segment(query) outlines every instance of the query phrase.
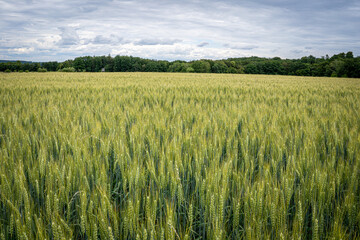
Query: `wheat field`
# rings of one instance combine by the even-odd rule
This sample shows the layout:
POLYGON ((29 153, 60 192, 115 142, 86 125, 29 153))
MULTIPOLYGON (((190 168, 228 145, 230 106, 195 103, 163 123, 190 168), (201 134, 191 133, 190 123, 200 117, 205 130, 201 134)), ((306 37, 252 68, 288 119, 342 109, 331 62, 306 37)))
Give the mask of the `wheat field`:
POLYGON ((0 73, 0 240, 11 239, 147 239, 360 239, 360 79, 248 75, 152 73, 0 73))

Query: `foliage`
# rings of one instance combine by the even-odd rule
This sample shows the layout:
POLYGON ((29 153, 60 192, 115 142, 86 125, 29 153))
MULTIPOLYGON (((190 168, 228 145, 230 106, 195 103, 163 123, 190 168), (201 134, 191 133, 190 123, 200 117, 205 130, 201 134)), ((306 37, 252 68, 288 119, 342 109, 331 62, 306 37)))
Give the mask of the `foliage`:
POLYGON ((211 69, 211 67, 210 63, 204 60, 200 60, 198 61, 194 61, 191 65, 192 69, 193 68, 195 72, 200 73, 209 73, 211 69))
POLYGON ((37 72, 47 72, 47 69, 45 68, 38 68, 37 72))
POLYGON ((230 73, 234 74, 239 73, 277 75, 318 76, 360 78, 360 57, 354 57, 352 52, 342 53, 329 57, 317 58, 311 55, 300 59, 282 59, 278 57, 272 58, 247 57, 241 58, 232 58, 221 60, 200 60, 188 62, 178 60, 173 62, 153 60, 129 56, 116 56, 113 58, 110 56, 90 56, 80 57, 60 63, 56 62, 32 63, 27 62, 23 63, 19 61, 15 62, 0 62, 0 71, 4 71, 9 68, 12 71, 36 71, 40 67, 45 68, 49 71, 62 71, 62 69, 74 68, 78 72, 101 72, 103 68, 108 72, 187 72, 208 73, 230 73))
POLYGON ((222 61, 216 61, 212 67, 212 72, 215 73, 227 73, 228 71, 228 66, 222 61))
POLYGON ((360 123, 359 117, 360 85, 358 79, 284 77, 280 76, 147 73, 86 73, 68 74, 50 73, 0 74, 0 233, 2 239, 308 239, 359 239, 360 233, 360 123))
POLYGON ((58 72, 76 72, 75 68, 73 67, 66 67, 58 70, 60 71, 58 72))
POLYGON ((190 73, 194 73, 195 72, 194 68, 190 67, 188 67, 187 69, 186 67, 186 72, 190 73))

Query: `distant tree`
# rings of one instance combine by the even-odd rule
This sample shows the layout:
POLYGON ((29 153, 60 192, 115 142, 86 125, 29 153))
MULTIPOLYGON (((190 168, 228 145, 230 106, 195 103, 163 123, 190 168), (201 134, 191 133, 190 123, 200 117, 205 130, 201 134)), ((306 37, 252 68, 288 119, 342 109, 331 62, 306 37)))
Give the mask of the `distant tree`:
POLYGON ((343 73, 346 74, 347 77, 355 78, 359 78, 360 76, 360 59, 350 58, 346 58, 344 61, 343 69, 343 73))
POLYGON ((33 71, 34 72, 38 70, 41 66, 40 67, 40 63, 32 63, 31 62, 29 71, 33 71))
POLYGON ((126 56, 116 56, 114 60, 114 71, 121 72, 129 72, 133 70, 132 63, 132 57, 126 56))
POLYGON ((92 63, 92 71, 96 72, 100 72, 102 69, 103 68, 105 67, 105 62, 103 61, 103 57, 93 57, 92 60, 93 60, 92 63))
POLYGON ((340 54, 336 54, 331 57, 330 60, 343 59, 344 59, 346 55, 344 54, 346 53, 338 53, 340 54))
POLYGON ((334 76, 340 77, 345 74, 344 70, 345 62, 343 60, 337 59, 333 61, 332 61, 329 66, 331 73, 332 78, 334 76))
POLYGON ((312 64, 315 63, 316 59, 314 56, 311 55, 307 57, 302 57, 301 60, 302 63, 308 63, 312 64))
POLYGON ((197 60, 199 61, 194 61, 191 65, 192 69, 193 68, 195 72, 200 73, 209 73, 211 68, 210 63, 206 61, 202 60, 197 60))
POLYGON ((158 61, 158 66, 159 72, 167 72, 168 66, 169 66, 169 62, 167 61, 158 61))
POLYGON ((353 54, 354 53, 350 51, 346 53, 346 58, 351 59, 355 58, 354 57, 353 54))
POLYGON ((190 67, 188 67, 187 69, 186 67, 186 72, 191 73, 195 72, 194 68, 190 67))
POLYGON ((153 60, 129 56, 117 56, 113 59, 110 55, 106 56, 90 56, 78 57, 73 60, 68 60, 60 63, 56 62, 49 62, 37 63, 14 61, 0 61, 0 71, 22 72, 37 71, 40 69, 46 69, 49 71, 62 71, 66 72, 75 70, 80 72, 84 71, 91 72, 97 72, 105 68, 105 71, 112 72, 112 71, 121 72, 147 71, 156 72, 192 72, 207 73, 211 72, 218 73, 233 73, 266 74, 296 75, 305 76, 329 76, 360 78, 360 57, 354 57, 352 52, 335 54, 330 58, 329 56, 318 58, 311 55, 297 59, 282 59, 278 57, 270 58, 251 57, 235 58, 231 58, 220 60, 208 60, 204 59, 190 62, 182 61, 178 60, 173 62, 153 60))
POLYGON ((58 69, 58 64, 59 66, 58 62, 54 61, 56 62, 45 62, 41 64, 41 68, 42 67, 47 69, 47 71, 57 71, 58 69))
POLYGON ((83 61, 85 66, 85 71, 88 72, 94 72, 95 70, 95 66, 94 62, 95 64, 94 58, 90 56, 85 56, 87 57, 83 57, 83 61))
POLYGON ((169 65, 168 71, 171 72, 181 72, 183 67, 183 63, 178 61, 176 61, 169 65))
POLYGON ((248 74, 258 74, 260 73, 257 67, 257 64, 253 63, 249 63, 251 64, 247 64, 245 67, 245 68, 244 72, 248 74))
POLYGON ((149 61, 146 65, 145 70, 147 72, 159 72, 159 64, 157 62, 153 61, 149 61))
POLYGON ((239 73, 240 73, 236 68, 232 67, 228 68, 228 73, 234 74, 239 73))
POLYGON ((84 58, 82 57, 77 57, 79 58, 75 58, 73 63, 73 67, 77 70, 75 71, 82 72, 84 69, 85 71, 85 65, 84 58))
POLYGON ((114 70, 114 60, 110 55, 110 54, 106 57, 106 61, 105 70, 107 72, 113 72, 114 70))
POLYGON ((75 72, 76 71, 74 67, 67 67, 62 69, 58 70, 61 72, 75 72))
POLYGON ((74 62, 73 60, 66 60, 65 62, 61 63, 61 67, 59 68, 74 67, 75 69, 74 62))
POLYGON ((228 72, 228 66, 222 61, 216 61, 212 67, 212 72, 215 73, 224 73, 228 72))

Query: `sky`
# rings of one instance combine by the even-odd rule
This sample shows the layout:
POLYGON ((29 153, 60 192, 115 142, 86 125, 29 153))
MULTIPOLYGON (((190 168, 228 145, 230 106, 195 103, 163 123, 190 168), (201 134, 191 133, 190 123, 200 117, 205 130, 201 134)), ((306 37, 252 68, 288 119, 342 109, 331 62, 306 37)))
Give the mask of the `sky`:
POLYGON ((123 55, 162 60, 226 59, 232 57, 243 57, 254 56, 265 57, 298 58, 311 55, 318 57, 352 51, 356 57, 360 55, 360 0, 243 0, 208 1, 192 0, 159 0, 155 1, 143 0, 124 1, 120 0, 104 0, 100 1, 88 0, 0 0, 0 59, 38 61, 63 61, 81 56, 123 55))

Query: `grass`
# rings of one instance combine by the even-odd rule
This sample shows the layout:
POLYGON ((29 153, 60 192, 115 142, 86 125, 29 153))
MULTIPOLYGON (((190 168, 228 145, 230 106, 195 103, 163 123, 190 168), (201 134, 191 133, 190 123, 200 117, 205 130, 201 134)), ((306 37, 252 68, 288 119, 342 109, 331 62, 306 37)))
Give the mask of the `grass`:
POLYGON ((349 79, 249 75, 157 73, 0 73, 0 239, 225 239, 358 239, 360 235, 360 79, 349 79))

